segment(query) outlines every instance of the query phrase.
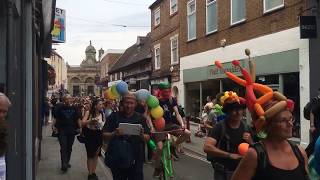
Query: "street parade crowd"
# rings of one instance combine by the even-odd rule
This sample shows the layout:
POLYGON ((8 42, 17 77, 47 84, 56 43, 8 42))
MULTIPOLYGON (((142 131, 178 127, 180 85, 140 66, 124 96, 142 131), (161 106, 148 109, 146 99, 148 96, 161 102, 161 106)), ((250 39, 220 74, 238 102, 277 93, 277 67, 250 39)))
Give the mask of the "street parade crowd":
MULTIPOLYGON (((197 133, 206 137, 203 149, 207 156, 207 160, 211 163, 215 180, 261 180, 266 179, 281 180, 285 179, 296 180, 319 179, 320 169, 320 140, 318 140, 320 127, 318 97, 312 100, 309 109, 312 139, 306 150, 290 140, 295 119, 292 113, 294 109, 294 102, 279 92, 273 90, 269 87, 255 82, 255 61, 249 60, 249 70, 243 68, 238 61, 233 61, 233 65, 240 69, 244 78, 242 79, 225 70, 220 62, 216 60, 215 65, 227 74, 229 78, 245 88, 245 94, 243 98, 236 92, 228 91, 217 94, 215 98, 208 98, 203 110, 202 120, 197 133), (250 111, 251 122, 245 120, 246 110, 250 111)), ((99 179, 95 173, 99 156, 104 148, 105 156, 104 163, 111 169, 114 180, 142 180, 144 175, 143 170, 143 163, 154 162, 154 178, 165 178, 164 169, 167 165, 163 158, 163 152, 166 148, 168 137, 173 136, 170 140, 169 152, 173 159, 178 159, 181 144, 190 138, 191 132, 187 129, 183 110, 171 93, 171 85, 163 83, 159 85, 158 90, 151 94, 148 90, 142 89, 135 92, 130 92, 126 83, 121 81, 107 90, 102 97, 72 97, 68 95, 63 96, 59 102, 55 98, 51 99, 53 105, 52 112, 54 119, 52 126, 54 136, 58 137, 61 148, 61 171, 65 172, 71 167, 70 160, 73 144, 75 139, 85 144, 87 156, 88 180, 94 180, 99 179)), ((174 174, 170 173, 170 178, 174 178, 174 174)))

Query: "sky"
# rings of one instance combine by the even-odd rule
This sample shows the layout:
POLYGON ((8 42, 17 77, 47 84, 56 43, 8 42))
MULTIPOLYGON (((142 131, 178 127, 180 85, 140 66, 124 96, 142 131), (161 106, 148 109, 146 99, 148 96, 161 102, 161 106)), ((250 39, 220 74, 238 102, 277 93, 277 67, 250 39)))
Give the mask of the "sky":
POLYGON ((74 0, 57 0, 56 7, 66 10, 66 42, 57 45, 53 45, 53 47, 64 59, 70 65, 79 65, 85 57, 85 50, 88 45, 90 40, 92 41, 92 45, 96 48, 98 56, 98 50, 102 47, 105 51, 108 49, 126 49, 136 42, 137 36, 145 36, 150 30, 150 22, 151 20, 149 6, 156 0, 74 0), (122 27, 117 25, 124 25, 128 27, 122 27))

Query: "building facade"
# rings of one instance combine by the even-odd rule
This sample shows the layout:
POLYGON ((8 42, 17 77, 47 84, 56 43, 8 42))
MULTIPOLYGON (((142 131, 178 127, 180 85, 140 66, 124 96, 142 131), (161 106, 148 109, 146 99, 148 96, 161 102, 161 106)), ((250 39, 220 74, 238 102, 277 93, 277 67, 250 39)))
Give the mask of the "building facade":
POLYGON ((47 63, 52 66, 52 67, 55 71, 56 76, 55 79, 55 84, 53 85, 49 85, 48 90, 48 97, 52 97, 51 96, 54 92, 58 92, 61 89, 67 88, 67 67, 65 62, 62 56, 59 55, 56 51, 52 51, 50 58, 46 58, 47 63))
POLYGON ((108 85, 109 87, 120 80, 127 82, 129 87, 129 90, 134 91, 141 89, 150 89, 150 77, 152 69, 151 68, 151 51, 150 47, 151 41, 149 33, 148 35, 144 37, 138 36, 135 44, 128 48, 111 68, 109 71, 110 81, 108 85))
POLYGON ((180 22, 180 5, 182 1, 174 0, 156 0, 149 8, 151 11, 151 38, 152 60, 152 64, 151 85, 152 89, 156 89, 158 84, 162 82, 171 83, 174 91, 174 95, 177 96, 182 89, 178 89, 177 84, 180 80, 180 69, 179 62, 180 64, 179 49, 179 42, 180 36, 179 32, 180 22))
POLYGON ((96 59, 96 50, 92 45, 90 40, 90 43, 88 47, 87 47, 85 51, 86 57, 79 66, 73 66, 67 65, 67 75, 68 87, 67 89, 69 93, 73 96, 86 96, 99 95, 99 90, 97 86, 97 81, 98 83, 100 75, 100 70, 98 62, 96 59))
POLYGON ((108 83, 111 81, 109 75, 109 71, 111 68, 119 58, 124 52, 124 50, 118 49, 110 49, 105 52, 102 53, 99 64, 100 70, 100 89, 103 90, 107 88, 108 88, 108 83))
POLYGON ((299 22, 298 18, 302 10, 306 8, 306 1, 288 0, 265 0, 261 1, 251 0, 242 1, 236 0, 228 0, 224 1, 210 0, 206 1, 196 0, 183 0, 180 9, 180 34, 179 38, 180 52, 180 74, 181 80, 179 85, 179 89, 184 89, 180 97, 186 109, 188 115, 197 116, 205 103, 206 96, 215 96, 217 93, 228 90, 232 90, 236 91, 240 94, 244 94, 244 89, 233 83, 221 72, 214 66, 214 60, 220 60, 224 65, 240 75, 239 70, 232 67, 231 61, 235 59, 240 60, 243 66, 248 67, 248 58, 243 51, 248 47, 251 51, 251 56, 255 59, 257 66, 257 82, 269 85, 275 90, 278 90, 296 102, 296 108, 294 113, 296 120, 294 131, 295 140, 300 141, 303 146, 307 145, 309 137, 309 123, 303 117, 303 107, 308 101, 310 95, 309 88, 309 41, 304 39, 300 39, 299 27, 299 22))
POLYGON ((0 91, 6 93, 13 104, 9 111, 7 119, 10 129, 8 136, 8 149, 6 153, 6 167, 7 179, 18 180, 34 180, 36 174, 38 163, 41 158, 41 148, 43 113, 43 103, 47 88, 47 75, 48 71, 47 67, 47 63, 43 58, 49 58, 52 49, 51 36, 51 32, 53 28, 53 24, 55 8, 55 0, 0 0, 0 91))

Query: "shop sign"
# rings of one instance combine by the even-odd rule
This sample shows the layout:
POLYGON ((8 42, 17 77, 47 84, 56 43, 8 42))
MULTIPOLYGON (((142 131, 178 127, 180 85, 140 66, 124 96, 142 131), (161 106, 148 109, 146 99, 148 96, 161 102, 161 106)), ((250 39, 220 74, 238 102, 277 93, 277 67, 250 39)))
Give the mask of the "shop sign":
POLYGON ((169 83, 168 78, 160 78, 162 79, 157 79, 151 80, 151 85, 157 85, 161 83, 169 83))
POLYGON ((66 25, 65 21, 66 17, 66 11, 64 9, 56 8, 55 13, 54 26, 52 32, 51 31, 52 37, 52 41, 55 43, 63 43, 65 42, 66 32, 66 28, 65 30, 66 25))
POLYGON ((317 38, 317 31, 316 16, 300 16, 300 38, 302 39, 317 38))
MULTIPOLYGON (((208 65, 208 79, 217 79, 226 78, 224 71, 218 68, 214 65, 210 65, 209 67, 208 65)), ((227 62, 229 63, 223 63, 223 66, 226 71, 233 73, 238 76, 241 76, 241 72, 239 67, 234 66, 231 62, 227 62)), ((246 67, 246 64, 244 60, 240 60, 241 65, 242 67, 246 67)))

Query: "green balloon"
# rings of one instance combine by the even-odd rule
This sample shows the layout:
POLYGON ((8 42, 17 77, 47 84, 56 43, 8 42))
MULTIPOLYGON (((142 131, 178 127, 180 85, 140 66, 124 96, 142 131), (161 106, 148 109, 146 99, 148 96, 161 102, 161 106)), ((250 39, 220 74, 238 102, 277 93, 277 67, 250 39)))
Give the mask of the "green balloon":
POLYGON ((156 145, 154 141, 150 139, 148 142, 149 147, 154 151, 156 150, 156 145))
POLYGON ((148 97, 147 101, 147 105, 152 109, 157 107, 158 105, 159 107, 159 100, 154 96, 152 95, 148 97))
POLYGON ((116 88, 116 85, 112 85, 114 86, 111 86, 111 91, 114 96, 119 97, 119 94, 116 88))

